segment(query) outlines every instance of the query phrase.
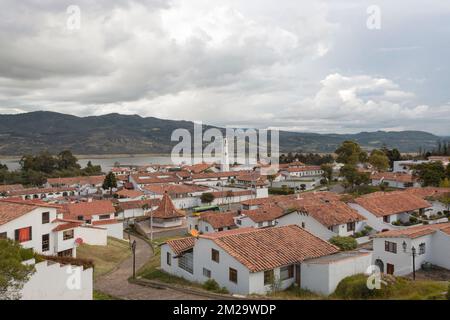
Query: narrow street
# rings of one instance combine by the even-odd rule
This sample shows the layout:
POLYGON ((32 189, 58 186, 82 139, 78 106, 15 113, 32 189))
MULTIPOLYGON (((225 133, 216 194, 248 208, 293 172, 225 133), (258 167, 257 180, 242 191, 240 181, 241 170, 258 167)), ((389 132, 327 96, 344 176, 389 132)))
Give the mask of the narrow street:
MULTIPOLYGON (((133 257, 132 256, 124 261, 113 271, 98 278, 94 284, 94 289, 118 298, 128 300, 200 300, 204 300, 204 297, 186 293, 171 289, 159 289, 137 285, 128 282, 128 279, 132 274, 133 257)), ((139 238, 132 236, 131 241, 136 240, 137 244, 136 249, 136 270, 139 270, 148 260, 152 255, 152 251, 149 246, 148 243, 139 238)))

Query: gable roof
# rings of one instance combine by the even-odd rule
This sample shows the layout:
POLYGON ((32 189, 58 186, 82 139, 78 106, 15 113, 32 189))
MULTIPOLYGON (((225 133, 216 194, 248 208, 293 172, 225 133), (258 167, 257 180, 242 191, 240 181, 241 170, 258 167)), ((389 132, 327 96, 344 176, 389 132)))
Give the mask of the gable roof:
POLYGON ((328 201, 330 202, 312 203, 303 205, 302 211, 306 212, 308 214, 323 225, 327 227, 349 223, 354 222, 366 220, 366 218, 361 215, 354 209, 345 203, 338 201, 328 201))
POLYGON ((237 229, 209 234, 200 235, 199 238, 208 239, 212 241, 241 263, 252 272, 258 272, 296 263, 309 259, 321 257, 339 252, 339 248, 317 237, 305 230, 295 225, 287 225, 289 226, 266 228, 262 229, 248 228, 237 229))
POLYGON ((234 212, 212 213, 210 212, 201 214, 199 220, 204 221, 208 223, 215 229, 217 229, 227 227, 231 227, 235 226, 235 224, 234 217, 237 216, 237 212, 232 211, 234 212))
POLYGON ((176 208, 175 207, 170 197, 166 192, 161 200, 160 204, 156 210, 152 212, 153 219, 154 218, 165 219, 169 219, 185 217, 185 213, 183 211, 176 208))
POLYGON ((416 181, 417 180, 413 175, 405 173, 399 172, 396 173, 392 172, 376 172, 371 175, 371 179, 374 180, 386 180, 399 182, 404 183, 412 183, 416 181))
POLYGON ((357 204, 361 206, 376 216, 381 217, 399 213, 412 211, 431 207, 430 203, 412 194, 402 191, 397 192, 376 192, 359 197, 354 200, 357 204))
POLYGON ((176 255, 179 255, 186 251, 187 251, 193 248, 195 244, 195 238, 193 237, 184 237, 186 238, 175 239, 166 241, 165 244, 169 245, 169 246, 176 255))
POLYGON ((148 205, 149 208, 160 204, 160 199, 147 199, 145 200, 136 200, 120 202, 116 203, 116 205, 117 211, 121 211, 135 209, 139 209, 143 207, 144 205, 148 205))
POLYGON ((404 191, 407 192, 419 197, 423 198, 427 198, 429 197, 434 199, 439 197, 445 194, 450 193, 450 188, 445 188, 429 187, 426 187, 422 188, 409 188, 404 191))
POLYGON ((170 195, 180 195, 198 192, 203 192, 208 190, 210 189, 206 187, 193 184, 161 184, 157 185, 149 185, 144 187, 144 189, 153 193, 156 194, 162 195, 167 192, 170 195))
POLYGON ((139 197, 144 196, 144 193, 142 191, 136 190, 123 189, 116 192, 116 193, 119 197, 130 198, 135 198, 139 197))
POLYGON ((0 193, 3 192, 7 192, 19 190, 24 189, 23 185, 21 184, 12 184, 10 185, 0 185, 0 193))
POLYGON ((372 236, 374 238, 408 238, 412 239, 420 237, 426 235, 431 234, 439 230, 449 235, 450 235, 450 222, 445 223, 441 223, 428 225, 422 225, 396 230, 391 230, 384 232, 382 232, 372 236))
POLYGON ((0 201, 0 225, 1 225, 5 224, 22 216, 39 207, 37 205, 31 204, 29 205, 11 202, 8 202, 0 201))
POLYGON ((80 216, 89 217, 93 215, 98 215, 111 214, 115 212, 114 206, 111 201, 107 200, 97 200, 99 201, 83 202, 67 204, 63 205, 64 209, 64 218, 72 219, 76 219, 80 216))
POLYGON ((47 179, 47 183, 54 185, 97 185, 102 184, 105 178, 105 175, 100 175, 96 176, 80 176, 76 177, 56 178, 49 178, 47 179))

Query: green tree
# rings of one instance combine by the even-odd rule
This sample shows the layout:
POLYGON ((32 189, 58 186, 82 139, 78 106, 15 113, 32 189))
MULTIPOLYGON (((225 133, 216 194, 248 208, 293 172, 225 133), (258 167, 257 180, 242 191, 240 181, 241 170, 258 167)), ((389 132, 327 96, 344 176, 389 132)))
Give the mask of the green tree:
POLYGON ((272 187, 273 181, 275 180, 276 176, 275 174, 269 174, 271 175, 267 175, 267 179, 268 179, 270 183, 270 187, 272 187))
POLYGON ((212 193, 206 192, 207 193, 203 193, 200 198, 202 203, 210 203, 214 201, 215 197, 212 193))
POLYGON ((383 151, 388 158, 389 160, 389 165, 392 169, 394 161, 397 161, 402 160, 402 157, 398 149, 388 149, 387 147, 383 146, 384 147, 380 150, 383 151))
POLYGON ((101 174, 102 170, 100 165, 93 165, 91 161, 88 161, 88 162, 85 168, 82 169, 82 173, 89 176, 92 175, 96 175, 101 174))
POLYGON ((345 164, 340 170, 340 176, 344 177, 347 183, 352 189, 356 186, 369 183, 370 179, 369 173, 359 172, 355 166, 350 164, 345 164))
POLYGON ((445 169, 441 161, 436 162, 422 163, 415 166, 414 171, 415 176, 417 176, 422 183, 423 186, 433 186, 438 187, 443 179, 445 178, 445 169))
POLYGON ((102 187, 105 190, 110 190, 110 194, 112 195, 112 190, 113 188, 117 188, 117 182, 115 174, 111 172, 109 172, 105 177, 102 187))
POLYGON ((322 176, 327 179, 328 183, 331 182, 333 173, 333 167, 329 164, 322 164, 321 167, 321 169, 323 172, 322 176))
POLYGON ((449 180, 450 178, 450 163, 448 163, 446 169, 446 176, 449 180))
POLYGON ((380 150, 374 149, 371 153, 368 159, 368 162, 379 171, 384 171, 389 168, 389 159, 384 152, 380 150))
POLYGON ((335 152, 337 155, 337 162, 348 164, 352 164, 354 165, 360 162, 365 162, 367 158, 367 153, 361 149, 361 147, 356 142, 352 141, 344 141, 341 145, 335 152))
POLYGON ((80 165, 78 163, 78 159, 74 156, 70 150, 65 150, 61 152, 60 152, 57 157, 57 165, 59 170, 61 170, 80 169, 80 165))
POLYGON ((24 249, 17 243, 6 239, 4 240, 0 240, 0 300, 20 299, 20 291, 25 283, 29 280, 30 276, 34 273, 34 266, 30 265, 25 265, 21 262, 35 257, 31 249, 24 249))

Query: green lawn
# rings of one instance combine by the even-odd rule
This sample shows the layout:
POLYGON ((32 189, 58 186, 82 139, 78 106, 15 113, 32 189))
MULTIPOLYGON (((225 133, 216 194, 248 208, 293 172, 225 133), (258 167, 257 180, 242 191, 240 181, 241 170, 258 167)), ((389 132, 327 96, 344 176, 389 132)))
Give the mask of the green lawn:
POLYGON ((84 244, 77 248, 77 257, 84 259, 89 259, 93 261, 95 266, 94 271, 94 278, 107 273, 112 270, 127 258, 131 256, 131 251, 128 242, 114 238, 109 237, 107 246, 93 246, 84 244))
POLYGON ((102 292, 95 290, 94 289, 93 296, 93 300, 122 300, 118 298, 102 292))

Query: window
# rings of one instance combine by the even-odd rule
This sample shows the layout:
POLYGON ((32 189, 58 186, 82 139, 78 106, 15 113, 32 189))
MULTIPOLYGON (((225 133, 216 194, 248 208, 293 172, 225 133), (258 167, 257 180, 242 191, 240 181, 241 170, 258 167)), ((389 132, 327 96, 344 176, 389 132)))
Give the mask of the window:
POLYGON ((301 228, 305 228, 306 224, 305 226, 305 222, 302 222, 301 226, 303 227, 301 228))
POLYGON ((292 278, 293 278, 294 274, 294 265, 289 265, 291 266, 287 266, 280 268, 280 280, 286 280, 292 278))
POLYGON ((74 231, 72 228, 71 230, 67 230, 63 232, 63 240, 67 240, 75 238, 74 237, 74 231))
POLYGON ((32 227, 28 227, 24 228, 15 230, 15 241, 21 243, 29 241, 33 240, 32 239, 32 227))
POLYGON ((63 257, 73 257, 73 249, 67 249, 69 250, 65 250, 58 253, 58 256, 63 257))
POLYGON ((110 219, 110 215, 108 214, 104 214, 106 215, 101 215, 100 214, 99 219, 102 220, 110 219))
POLYGON ((237 284, 238 282, 238 277, 237 270, 232 268, 229 268, 229 280, 232 282, 237 284))
POLYGON ((268 285, 272 284, 274 277, 274 271, 272 270, 266 270, 268 271, 264 271, 264 285, 268 285))
POLYGON ((214 261, 218 263, 219 263, 219 251, 214 249, 211 249, 211 257, 212 261, 214 261))
POLYGON ((219 233, 220 232, 223 231, 223 228, 218 228, 219 233))
POLYGON ((421 243, 419 246, 419 255, 425 254, 425 243, 421 243))
POLYGON ((355 231, 355 222, 349 222, 351 223, 347 223, 347 232, 354 231, 355 231))
POLYGON ((178 259, 178 264, 179 268, 180 268, 192 274, 193 274, 193 252, 192 250, 185 253, 181 256, 178 259))
POLYGON ((6 232, 2 232, 1 234, 0 232, 0 239, 7 239, 7 233, 6 232))
POLYGON ((384 215, 383 220, 385 223, 389 223, 390 221, 390 216, 385 216, 384 215))
POLYGON ((242 221, 239 219, 237 219, 236 222, 238 225, 242 225, 242 221))
POLYGON ((206 278, 211 278, 211 271, 209 269, 203 268, 203 276, 208 277, 206 278))
POLYGON ((171 266, 171 253, 167 252, 166 255, 166 264, 170 266, 171 266))
POLYGON ((397 253, 397 244, 395 242, 385 241, 385 250, 386 252, 397 253))
POLYGON ((46 252, 49 251, 50 246, 49 235, 50 234, 46 234, 42 235, 42 252, 46 252))
POLYGON ((262 221, 261 223, 260 221, 258 224, 258 227, 262 227, 263 225, 262 221))
POLYGON ((208 226, 205 226, 205 231, 208 232, 209 230, 208 226))
POLYGON ((50 213, 48 212, 43 212, 42 215, 42 224, 46 224, 50 222, 50 213))

